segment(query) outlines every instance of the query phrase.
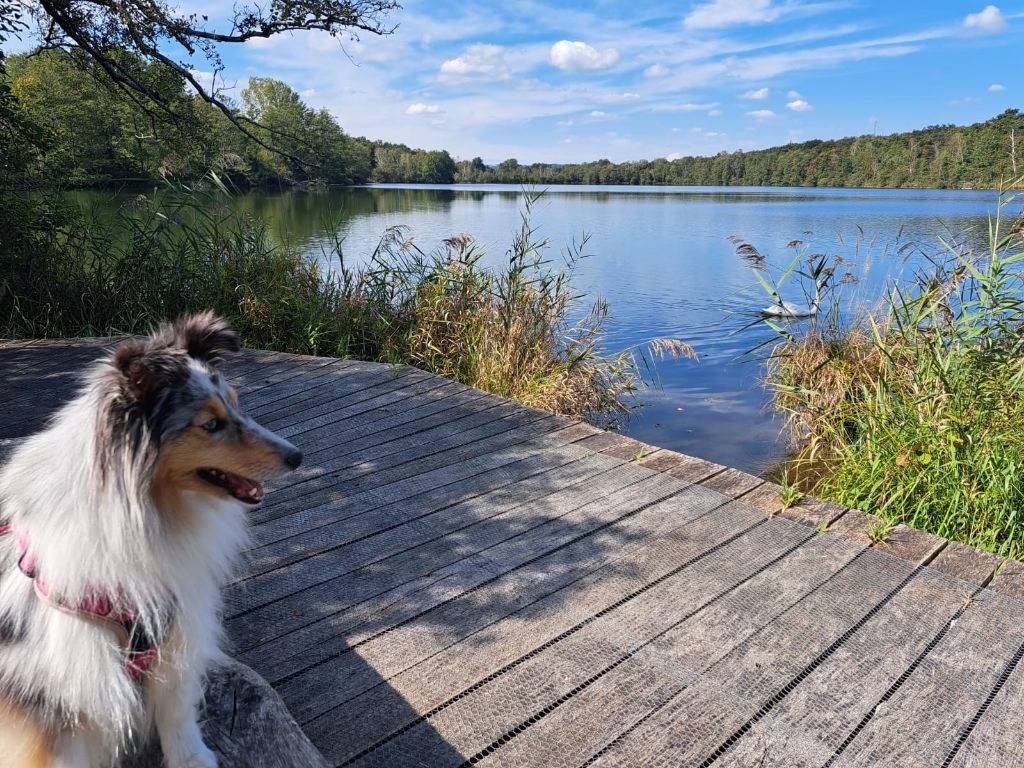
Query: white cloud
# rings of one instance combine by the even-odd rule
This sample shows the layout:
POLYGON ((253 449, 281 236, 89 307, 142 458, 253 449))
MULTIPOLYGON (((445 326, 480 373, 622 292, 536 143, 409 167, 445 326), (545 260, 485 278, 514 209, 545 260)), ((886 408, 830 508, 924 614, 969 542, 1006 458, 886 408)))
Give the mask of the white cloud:
POLYGON ((813 110, 813 106, 803 99, 796 99, 786 104, 787 108, 793 111, 800 112, 808 112, 813 110))
POLYGON ((510 73, 504 57, 504 50, 501 46, 486 44, 475 44, 470 46, 458 57, 444 61, 440 70, 441 80, 445 82, 460 82, 471 79, 486 80, 504 80, 510 78, 510 73))
POLYGON ((549 54, 550 63, 559 69, 576 72, 597 71, 608 69, 616 64, 619 59, 618 51, 612 48, 599 51, 586 43, 579 41, 562 40, 552 45, 549 54))
POLYGON ((1005 91, 1005 86, 998 83, 994 83, 989 86, 987 90, 990 92, 996 93, 1000 92, 1005 91))
POLYGON ((759 121, 769 119, 775 117, 776 115, 772 110, 766 109, 750 111, 745 114, 749 117, 752 117, 759 121))
POLYGON ((645 76, 655 78, 665 77, 671 74, 671 69, 660 63, 656 63, 646 68, 644 71, 645 76))
POLYGON ((676 152, 672 152, 665 157, 665 159, 671 162, 677 160, 681 159, 686 156, 682 153, 676 152))
POLYGON ((799 99, 803 98, 800 93, 794 90, 790 90, 787 95, 787 99, 788 98, 792 100, 799 99))
POLYGON ((684 18, 684 25, 690 29, 715 29, 733 25, 769 22, 776 20, 788 9, 784 6, 774 6, 772 0, 712 0, 696 7, 684 18))
POLYGON ((718 117, 722 115, 723 114, 722 110, 718 109, 713 109, 708 112, 708 116, 713 117, 718 117))
POLYGON ((443 111, 439 105, 433 104, 428 104, 421 102, 417 102, 408 106, 404 113, 408 115, 439 114, 443 111))
POLYGON ((741 96, 741 98, 749 100, 766 100, 769 96, 770 91, 766 86, 759 89, 748 91, 741 96))
POLYGON ((1007 25, 1006 20, 999 8, 994 5, 989 5, 981 11, 977 13, 968 14, 964 20, 964 25, 969 29, 975 30, 984 33, 995 33, 1003 31, 1007 25))
POLYGON ((616 119, 616 116, 607 112, 599 110, 595 110, 588 113, 588 118, 595 121, 604 120, 609 120, 616 119))

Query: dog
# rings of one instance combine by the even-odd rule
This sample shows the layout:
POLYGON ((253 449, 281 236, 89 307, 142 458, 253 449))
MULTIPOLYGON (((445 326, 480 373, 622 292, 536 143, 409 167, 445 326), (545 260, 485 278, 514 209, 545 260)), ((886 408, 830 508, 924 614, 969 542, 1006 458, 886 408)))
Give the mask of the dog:
POLYGON ((20 444, 0 472, 0 766, 112 767, 153 736, 158 737, 167 768, 214 768, 216 755, 204 744, 197 721, 205 672, 221 658, 220 591, 246 541, 246 508, 262 500, 263 482, 296 469, 303 458, 298 449, 242 413, 236 393, 217 369, 224 356, 239 351, 239 337, 222 319, 205 312, 161 326, 146 338, 125 341, 86 372, 83 389, 53 417, 47 428, 20 444))

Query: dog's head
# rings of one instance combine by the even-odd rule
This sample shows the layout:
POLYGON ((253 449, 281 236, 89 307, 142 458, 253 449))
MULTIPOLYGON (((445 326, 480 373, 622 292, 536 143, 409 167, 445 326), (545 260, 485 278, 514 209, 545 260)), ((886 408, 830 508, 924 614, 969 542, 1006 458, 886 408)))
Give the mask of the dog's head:
POLYGON ((108 386, 105 408, 106 425, 100 438, 105 467, 119 459, 130 461, 136 472, 144 476, 149 491, 157 496, 175 495, 186 489, 220 498, 229 497, 250 505, 263 499, 262 482, 299 467, 303 456, 296 447, 256 423, 242 412, 237 395, 217 369, 224 355, 239 351, 239 336, 221 319, 210 313, 201 313, 162 326, 146 339, 126 341, 114 350, 103 379, 108 386))

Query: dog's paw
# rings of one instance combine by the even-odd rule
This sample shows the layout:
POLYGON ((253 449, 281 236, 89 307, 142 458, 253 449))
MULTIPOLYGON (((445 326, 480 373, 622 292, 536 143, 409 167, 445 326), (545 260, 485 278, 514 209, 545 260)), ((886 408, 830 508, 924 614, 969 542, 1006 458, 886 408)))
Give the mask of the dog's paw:
POLYGON ((217 768, 218 762, 215 753, 203 744, 199 744, 190 754, 173 761, 167 760, 168 768, 217 768))

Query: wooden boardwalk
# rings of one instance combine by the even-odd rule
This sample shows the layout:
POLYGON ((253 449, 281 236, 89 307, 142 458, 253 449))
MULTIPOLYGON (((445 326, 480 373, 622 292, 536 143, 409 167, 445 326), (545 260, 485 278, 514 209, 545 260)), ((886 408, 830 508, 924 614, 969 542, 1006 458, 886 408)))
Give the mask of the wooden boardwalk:
MULTIPOLYGON (((870 516, 812 500, 784 513, 772 486, 740 472, 603 433, 409 368, 248 351, 228 365, 250 414, 303 449, 307 463, 252 512, 253 544, 239 578, 226 589, 226 625, 236 656, 270 681, 329 764, 340 766, 906 766, 1024 766, 1024 612, 1022 568, 1013 562, 992 577, 999 560, 906 528, 873 545, 870 516)), ((74 374, 97 353, 97 342, 11 344, 0 350, 0 440, 16 439, 38 428, 43 417, 71 394, 74 374)))

